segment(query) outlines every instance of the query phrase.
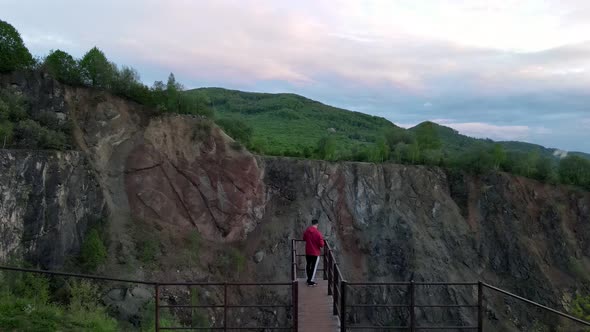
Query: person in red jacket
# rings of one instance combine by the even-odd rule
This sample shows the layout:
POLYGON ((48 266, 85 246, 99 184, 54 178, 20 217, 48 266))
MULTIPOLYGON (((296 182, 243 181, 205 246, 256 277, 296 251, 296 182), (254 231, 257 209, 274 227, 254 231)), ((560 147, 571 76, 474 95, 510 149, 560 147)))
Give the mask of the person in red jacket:
POLYGON ((306 264, 307 282, 308 286, 313 286, 317 284, 311 279, 313 278, 317 268, 317 264, 319 263, 319 257, 321 254, 321 249, 324 245, 324 240, 322 235, 318 229, 318 220, 314 219, 312 221, 312 225, 308 227, 305 231, 303 235, 303 239, 306 243, 306 264))

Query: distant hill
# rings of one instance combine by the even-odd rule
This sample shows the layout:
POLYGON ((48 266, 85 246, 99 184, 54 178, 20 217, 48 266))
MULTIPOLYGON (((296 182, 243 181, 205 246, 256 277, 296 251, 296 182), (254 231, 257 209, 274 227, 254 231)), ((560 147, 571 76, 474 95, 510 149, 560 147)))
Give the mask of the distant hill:
MULTIPOLYGON (((265 153, 279 155, 286 151, 302 150, 304 148, 314 149, 322 137, 329 135, 335 137, 337 152, 346 154, 355 149, 374 146, 377 141, 386 132, 391 130, 406 131, 383 118, 334 107, 294 94, 282 93, 278 94, 245 92, 220 88, 202 88, 187 91, 188 94, 194 94, 207 97, 217 119, 239 119, 253 128, 253 140, 265 147, 265 153)), ((446 155, 459 153, 478 146, 500 144, 509 152, 526 153, 536 151, 542 156, 558 159, 553 149, 534 144, 515 141, 504 141, 496 142, 489 139, 480 139, 466 136, 451 128, 436 124, 434 125, 441 140, 442 149, 446 155)), ((427 121, 407 130, 410 133, 415 133, 427 121)), ((590 154, 579 152, 567 152, 574 154, 590 159, 590 154)))
MULTIPOLYGON (((560 155, 556 151, 561 151, 554 148, 547 148, 543 146, 535 144, 517 141, 495 141, 488 139, 474 138, 461 134, 456 130, 442 125, 434 124, 441 141, 442 149, 449 154, 457 153, 480 146, 500 144, 506 151, 527 154, 534 151, 538 153, 541 156, 549 158, 560 159, 560 155)), ((572 154, 580 156, 590 160, 590 154, 579 152, 567 152, 568 154, 572 154)), ((414 127, 408 129, 409 131, 414 133, 428 122, 423 122, 414 127)))
POLYGON ((265 151, 271 154, 279 154, 283 151, 294 150, 300 150, 306 147, 312 149, 316 147, 318 141, 323 137, 329 135, 335 138, 337 151, 343 152, 354 147, 364 147, 373 145, 376 141, 386 130, 393 129, 403 130, 389 121, 383 118, 337 108, 294 94, 282 94, 254 93, 216 88, 202 88, 188 91, 188 93, 205 95, 209 100, 217 119, 237 119, 241 120, 253 128, 253 141, 265 146, 265 151))

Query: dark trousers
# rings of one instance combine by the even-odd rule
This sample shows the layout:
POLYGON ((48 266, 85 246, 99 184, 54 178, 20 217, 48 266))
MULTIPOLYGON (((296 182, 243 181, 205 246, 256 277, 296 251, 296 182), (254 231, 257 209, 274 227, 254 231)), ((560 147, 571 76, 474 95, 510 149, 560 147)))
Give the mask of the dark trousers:
POLYGON ((306 265, 307 281, 308 283, 312 281, 312 278, 315 266, 318 259, 318 256, 306 255, 306 265))

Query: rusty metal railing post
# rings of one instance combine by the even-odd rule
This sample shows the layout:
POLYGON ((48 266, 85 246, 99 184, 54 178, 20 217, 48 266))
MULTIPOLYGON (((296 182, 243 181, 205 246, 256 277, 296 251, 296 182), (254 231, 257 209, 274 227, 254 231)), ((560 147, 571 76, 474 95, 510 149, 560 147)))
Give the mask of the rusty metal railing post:
POLYGON ((328 252, 327 246, 324 246, 323 255, 323 280, 327 280, 327 250, 328 252))
POLYGON ((410 330, 411 332, 415 332, 416 328, 415 306, 415 284, 413 280, 411 280, 410 283, 410 290, 409 288, 410 296, 410 330))
POLYGON ((224 323, 223 328, 224 326, 224 331, 227 331, 228 329, 228 314, 227 316, 228 310, 228 287, 227 282, 224 282, 224 320, 223 318, 224 323))
POLYGON ((292 301, 293 321, 293 331, 296 332, 298 331, 298 281, 293 279, 292 284, 292 301))
POLYGON ((346 320, 347 316, 346 309, 347 289, 347 283, 344 279, 341 282, 341 293, 342 291, 341 298, 341 311, 340 318, 341 332, 345 332, 346 330, 346 320))
POLYGON ((335 265, 336 263, 334 262, 333 270, 334 272, 333 289, 334 287, 333 298, 333 315, 338 315, 338 308, 339 296, 340 290, 338 289, 337 288, 339 284, 339 276, 336 269, 335 265))
POLYGON ((294 251, 295 247, 295 241, 293 238, 291 241, 291 276, 292 280, 295 279, 295 273, 294 269, 295 263, 294 251))
POLYGON ((159 284, 156 283, 155 286, 155 331, 158 332, 160 331, 159 314, 159 300, 160 296, 159 289, 159 284))
POLYGON ((327 265, 328 273, 328 295, 332 295, 333 294, 332 290, 333 280, 334 271, 333 270, 333 261, 332 250, 328 248, 328 260, 327 265))
POLYGON ((483 284, 480 280, 478 283, 478 332, 483 332, 483 308, 483 284))

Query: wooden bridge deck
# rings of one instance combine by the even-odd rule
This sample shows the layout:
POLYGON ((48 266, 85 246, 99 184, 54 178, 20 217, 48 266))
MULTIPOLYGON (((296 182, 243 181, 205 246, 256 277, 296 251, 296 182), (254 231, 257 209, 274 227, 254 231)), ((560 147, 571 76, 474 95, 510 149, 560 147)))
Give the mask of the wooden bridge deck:
POLYGON ((337 317, 333 315, 333 301, 332 296, 327 295, 328 284, 326 280, 322 280, 318 278, 316 287, 307 287, 305 280, 301 279, 299 284, 298 301, 298 331, 307 332, 333 332, 338 331, 339 326, 339 322, 337 317))

